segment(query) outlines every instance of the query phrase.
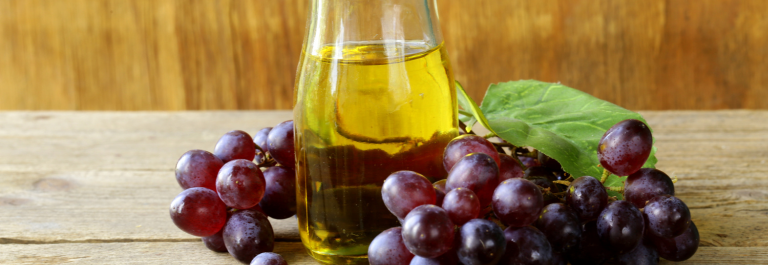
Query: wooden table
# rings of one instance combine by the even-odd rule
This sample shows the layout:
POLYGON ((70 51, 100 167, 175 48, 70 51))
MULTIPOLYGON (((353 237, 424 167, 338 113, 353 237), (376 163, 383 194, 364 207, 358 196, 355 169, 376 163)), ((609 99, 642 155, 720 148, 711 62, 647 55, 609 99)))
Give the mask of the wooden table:
MULTIPOLYGON (((168 205, 180 190, 174 177, 174 168, 179 155, 190 149, 212 150, 218 138, 227 131, 240 128, 250 133, 292 118, 289 111, 240 111, 236 112, 0 112, 0 263, 9 264, 240 264, 227 254, 208 252, 199 239, 177 229, 169 218, 168 205)), ((666 111, 642 113, 654 129, 659 159, 658 168, 679 178, 675 194, 688 204, 701 235, 701 245, 698 252, 687 263, 755 264, 768 262, 768 111, 666 111)), ((277 239, 275 252, 282 254, 290 264, 317 264, 303 252, 294 218, 272 222, 277 239)))

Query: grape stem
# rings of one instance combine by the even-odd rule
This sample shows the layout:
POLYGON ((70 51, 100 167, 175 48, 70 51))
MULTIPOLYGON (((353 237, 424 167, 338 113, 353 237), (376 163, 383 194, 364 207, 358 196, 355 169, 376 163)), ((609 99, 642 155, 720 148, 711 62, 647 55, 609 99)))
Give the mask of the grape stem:
POLYGON ((616 187, 605 187, 605 189, 609 191, 613 191, 618 192, 622 194, 624 193, 624 188, 623 186, 620 186, 616 187))
POLYGON ((556 184, 560 184, 568 186, 572 185, 570 181, 562 180, 554 180, 556 181, 551 181, 556 184))
POLYGON ((673 184, 677 182, 678 180, 677 176, 673 175, 672 182, 673 184))
POLYGON ((607 169, 604 169, 603 172, 602 176, 599 183, 604 184, 607 179, 611 174, 607 169))

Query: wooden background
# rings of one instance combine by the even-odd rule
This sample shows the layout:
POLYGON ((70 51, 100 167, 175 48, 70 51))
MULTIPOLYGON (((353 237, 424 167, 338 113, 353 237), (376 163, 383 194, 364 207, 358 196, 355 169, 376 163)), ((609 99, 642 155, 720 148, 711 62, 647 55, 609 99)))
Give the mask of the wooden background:
MULTIPOLYGON (((190 1, 158 0, 0 0, 0 109, 109 110, 288 109, 292 107, 294 76, 303 38, 308 0, 220 0, 190 1)), ((634 110, 683 109, 722 109, 735 108, 768 109, 768 1, 762 0, 554 0, 540 1, 518 0, 438 0, 441 23, 457 80, 461 80, 474 99, 480 100, 488 84, 507 80, 532 79, 563 83, 634 110)))

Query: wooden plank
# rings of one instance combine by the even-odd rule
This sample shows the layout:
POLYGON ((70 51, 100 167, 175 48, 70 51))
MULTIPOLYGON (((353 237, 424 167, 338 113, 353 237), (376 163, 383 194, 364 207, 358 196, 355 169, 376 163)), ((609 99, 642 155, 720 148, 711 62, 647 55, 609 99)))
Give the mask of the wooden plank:
MULTIPOLYGON (((292 108, 294 79, 304 37, 309 0, 262 1, 256 0, 232 1, 117 0, 101 1, 3 0, 0 4, 0 96, 0 109, 117 110, 281 109, 292 108)), ((474 99, 480 100, 488 84, 510 80, 535 79, 566 84, 631 109, 696 109, 751 108, 768 109, 768 76, 768 34, 768 2, 761 0, 641 1, 621 0, 566 1, 558 0, 458 1, 438 0, 438 5, 446 46, 457 80, 461 80, 474 99)))

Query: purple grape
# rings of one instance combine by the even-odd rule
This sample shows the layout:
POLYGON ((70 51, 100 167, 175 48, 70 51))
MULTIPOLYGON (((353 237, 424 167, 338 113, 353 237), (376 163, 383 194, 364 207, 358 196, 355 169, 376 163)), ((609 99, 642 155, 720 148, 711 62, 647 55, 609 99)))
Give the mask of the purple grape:
POLYGON ((621 254, 631 251, 634 248, 642 241, 645 226, 642 214, 635 206, 628 202, 623 200, 613 202, 604 209, 597 220, 597 229, 600 239, 605 245, 621 254))
POLYGON ((430 258, 435 258, 447 252, 451 249, 454 238, 454 225, 445 210, 434 205, 421 205, 410 211, 404 220, 403 224, 402 233, 403 240, 408 250, 412 253, 419 256, 430 258))
POLYGON ((435 190, 436 194, 436 201, 435 205, 442 205, 446 192, 447 194, 446 185, 446 179, 442 179, 433 183, 433 186, 435 190))
POLYGON ((227 252, 226 246, 225 246, 222 235, 223 233, 223 229, 220 230, 220 231, 215 234, 211 236, 206 237, 202 237, 202 240, 205 246, 209 249, 216 252, 227 252))
POLYGON ((490 156, 494 160, 497 167, 500 167, 500 161, 499 154, 494 146, 491 142, 480 136, 469 134, 462 135, 455 138, 447 145, 443 154, 443 165, 447 172, 450 172, 456 163, 464 157, 472 153, 483 153, 490 156))
POLYGON ((219 139, 214 149, 213 154, 219 158, 225 163, 237 159, 244 159, 250 161, 254 159, 256 150, 253 140, 250 135, 243 131, 237 130, 229 131, 219 139))
POLYGON ((430 204, 435 204, 436 200, 436 193, 434 188, 427 178, 420 174, 412 171, 407 171, 403 170, 390 174, 384 182, 381 191, 383 201, 388 210, 400 219, 404 219, 411 210, 421 205, 430 204))
POLYGON ((264 195, 259 204, 262 210, 270 217, 277 219, 283 219, 288 218, 296 214, 296 174, 294 170, 288 167, 280 166, 266 168, 263 172, 266 185, 264 195))
POLYGON ((698 229, 692 220, 686 231, 682 234, 673 238, 660 238, 652 236, 648 236, 656 247, 659 257, 672 261, 683 261, 688 259, 694 255, 698 248, 700 240, 698 229))
POLYGON ((544 234, 534 227, 528 226, 524 227, 509 227, 503 232, 507 243, 507 249, 500 263, 503 264, 520 264, 543 265, 548 265, 553 258, 551 246, 544 234))
POLYGON ((518 158, 525 167, 528 168, 532 167, 541 166, 540 162, 536 159, 531 157, 523 156, 518 156, 518 158))
POLYGON ((595 221, 591 221, 582 226, 581 240, 577 246, 568 251, 566 255, 569 262, 573 265, 581 265, 602 264, 610 257, 611 252, 604 247, 599 238, 595 221))
POLYGON ((673 183, 669 176, 660 170, 649 168, 643 168, 630 175, 625 182, 625 191, 624 195, 625 199, 630 202, 638 208, 644 208, 647 202, 654 197, 661 195, 670 195, 674 196, 675 192, 673 183))
POLYGON ((456 188, 447 193, 442 204, 442 208, 445 209, 454 224, 460 226, 473 219, 477 218, 481 209, 479 200, 475 193, 468 189, 464 188, 456 188))
POLYGON ((224 163, 220 159, 209 152, 202 150, 190 150, 183 154, 177 163, 175 172, 176 178, 180 186, 184 189, 188 189, 194 187, 204 187, 215 191, 216 189, 215 185, 217 173, 224 163))
POLYGON ((566 203, 574 210, 581 221, 584 222, 595 220, 607 205, 608 196, 603 185, 596 179, 590 176, 585 176, 574 180, 568 188, 566 194, 566 203))
POLYGON ((641 243, 635 248, 631 251, 623 254, 618 255, 617 260, 619 265, 654 265, 659 263, 659 256, 654 246, 650 244, 645 243, 641 243))
POLYGON ((497 187, 493 194, 492 204, 494 212, 501 222, 512 227, 523 227, 531 224, 536 220, 544 205, 542 195, 538 187, 530 181, 524 179, 516 178, 504 181, 497 187))
POLYGON ((259 212, 254 210, 243 210, 233 213, 227 222, 223 232, 223 239, 229 253, 236 259, 243 263, 249 263, 259 254, 266 252, 272 252, 274 248, 274 235, 272 227, 266 216, 259 212))
POLYGON ((494 222, 483 219, 473 219, 466 223, 459 229, 458 236, 457 256, 462 264, 469 265, 473 265, 496 264, 501 258, 505 251, 507 243, 504 236, 504 232, 494 222))
POLYGON ((279 124, 272 128, 268 135, 267 141, 266 142, 267 148, 274 159, 280 164, 291 168, 295 168, 294 132, 294 124, 292 120, 288 120, 279 124))
POLYGON ((227 219, 226 212, 226 207, 213 190, 201 187, 193 187, 185 190, 175 197, 170 206, 170 216, 176 226, 183 231, 195 236, 204 237, 212 236, 222 229, 227 219))
MULTIPOLYGON (((436 258, 428 258, 416 256, 411 260, 410 265, 458 265, 458 258, 457 253, 455 249, 451 249, 451 250, 444 254, 436 258)), ((458 236, 455 237, 458 239, 458 236)))
POLYGON ((498 167, 491 157, 483 153, 473 153, 466 156, 457 162, 450 172, 447 179, 446 188, 449 191, 461 187, 470 189, 478 196, 482 208, 490 204, 494 191, 498 185, 498 167))
POLYGON ((599 159, 602 166, 610 172, 619 176, 627 176, 635 172, 641 168, 648 158, 652 148, 653 140, 650 130, 647 125, 638 120, 633 119, 629 119, 620 122, 611 127, 603 136, 599 142, 597 149, 599 159))
POLYGON ((654 236, 666 238, 671 238, 679 235, 686 231, 691 221, 691 215, 689 209, 685 203, 676 197, 669 195, 662 195, 652 198, 645 207, 643 214, 645 219, 647 231, 654 236))
POLYGON ((217 182, 217 192, 222 201, 229 207, 237 209, 247 209, 256 206, 264 196, 265 190, 265 179, 263 173, 253 162, 242 159, 237 159, 226 163, 218 173, 217 182))
POLYGON ((414 256, 406 247, 403 240, 401 227, 394 227, 384 231, 374 238, 368 249, 368 260, 371 265, 386 265, 409 264, 414 257, 414 256))
POLYGON ((256 150, 256 153, 254 159, 254 163, 258 165, 260 165, 266 161, 267 159, 265 153, 259 150, 256 150))
POLYGON ((541 166, 549 169, 552 171, 561 171, 562 167, 560 163, 554 159, 550 157, 539 151, 538 154, 538 160, 541 164, 541 166))
POLYGON ((550 261, 550 265, 567 265, 568 263, 567 258, 566 260, 566 255, 562 253, 553 251, 552 254, 552 258, 550 261))
POLYGON ((254 144, 255 144, 261 148, 264 152, 268 152, 269 151, 267 145, 267 140, 269 132, 272 130, 272 127, 265 127, 258 131, 253 137, 254 144))
POLYGON ((574 212, 561 203, 554 203, 546 206, 537 220, 534 224, 539 230, 543 232, 550 243, 553 250, 562 252, 570 249, 578 245, 581 239, 581 224, 578 218, 574 212))
POLYGON ((499 176, 499 182, 509 179, 514 178, 522 178, 524 175, 524 171, 520 163, 511 156, 504 154, 499 154, 500 159, 499 176))
POLYGON ((542 177, 548 179, 554 179, 554 175, 553 170, 542 166, 533 166, 535 167, 530 167, 525 170, 524 173, 524 178, 529 179, 527 178, 542 177))
POLYGON ((288 265, 288 264, 282 256, 278 254, 271 252, 264 252, 262 253, 257 255, 250 263, 250 265, 288 265))

